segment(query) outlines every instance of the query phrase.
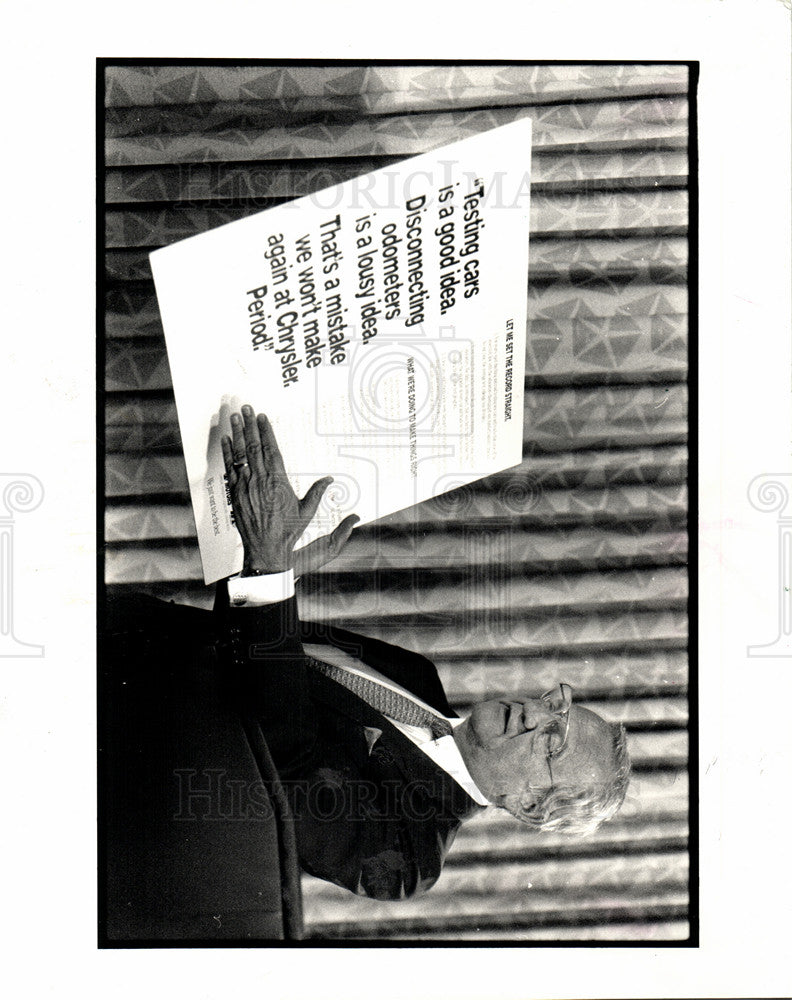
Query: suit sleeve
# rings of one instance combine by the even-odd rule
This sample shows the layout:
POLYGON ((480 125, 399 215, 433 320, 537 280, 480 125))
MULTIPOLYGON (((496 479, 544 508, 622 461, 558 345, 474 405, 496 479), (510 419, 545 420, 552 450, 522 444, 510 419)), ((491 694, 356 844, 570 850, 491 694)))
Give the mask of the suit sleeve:
POLYGON ((362 728, 351 721, 322 719, 310 694, 311 680, 300 638, 296 598, 275 604, 252 608, 222 607, 230 656, 229 671, 232 696, 241 714, 258 721, 291 804, 301 865, 309 873, 360 894, 379 899, 402 899, 429 889, 441 872, 445 838, 439 835, 436 820, 423 798, 425 790, 406 788, 404 778, 383 746, 370 755, 362 728))
POLYGON ((241 714, 255 718, 264 733, 270 752, 282 778, 286 779, 304 769, 306 763, 316 755, 317 736, 314 704, 309 696, 307 668, 299 633, 299 622, 295 597, 272 604, 247 608, 230 607, 219 591, 216 608, 220 613, 228 643, 229 662, 228 686, 235 706, 241 714))

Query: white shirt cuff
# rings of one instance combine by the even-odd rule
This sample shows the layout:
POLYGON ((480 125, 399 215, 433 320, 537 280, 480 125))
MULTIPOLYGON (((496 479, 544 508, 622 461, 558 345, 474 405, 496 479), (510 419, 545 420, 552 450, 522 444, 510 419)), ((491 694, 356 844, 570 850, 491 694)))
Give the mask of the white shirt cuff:
POLYGON ((227 579, 230 604, 234 606, 254 607, 283 601, 293 596, 295 592, 294 575, 293 570, 289 568, 286 572, 247 577, 238 576, 227 579))

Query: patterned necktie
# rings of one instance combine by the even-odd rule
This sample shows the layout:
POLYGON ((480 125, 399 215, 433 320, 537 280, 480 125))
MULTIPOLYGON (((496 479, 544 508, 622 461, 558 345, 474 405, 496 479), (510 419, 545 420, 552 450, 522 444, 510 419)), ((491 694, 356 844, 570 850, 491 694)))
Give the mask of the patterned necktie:
POLYGON ((452 728, 447 719, 423 708, 411 699, 381 684, 340 667, 306 656, 307 661, 312 667, 354 693, 382 714, 402 723, 430 729, 434 740, 452 734, 452 728))

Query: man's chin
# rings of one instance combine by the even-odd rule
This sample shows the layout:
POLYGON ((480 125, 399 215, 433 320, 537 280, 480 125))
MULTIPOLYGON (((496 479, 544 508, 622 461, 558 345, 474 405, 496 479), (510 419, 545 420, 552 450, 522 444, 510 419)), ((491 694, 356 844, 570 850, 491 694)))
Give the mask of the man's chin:
POLYGON ((490 701, 476 704, 469 718, 469 730, 475 741, 479 746, 487 748, 497 742, 504 733, 507 708, 502 703, 495 701, 490 701))

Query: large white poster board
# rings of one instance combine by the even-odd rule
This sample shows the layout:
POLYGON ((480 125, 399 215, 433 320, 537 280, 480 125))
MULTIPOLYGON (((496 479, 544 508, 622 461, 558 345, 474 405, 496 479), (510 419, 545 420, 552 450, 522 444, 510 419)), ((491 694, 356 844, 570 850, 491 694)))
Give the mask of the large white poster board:
POLYGON ((242 550, 226 495, 220 437, 230 432, 230 414, 246 402, 270 417, 295 491, 301 496, 315 479, 331 474, 335 480, 300 545, 326 533, 353 511, 365 523, 516 464, 521 461, 528 260, 531 122, 524 119, 253 215, 153 252, 151 262, 164 329, 206 584, 241 570, 242 550))

